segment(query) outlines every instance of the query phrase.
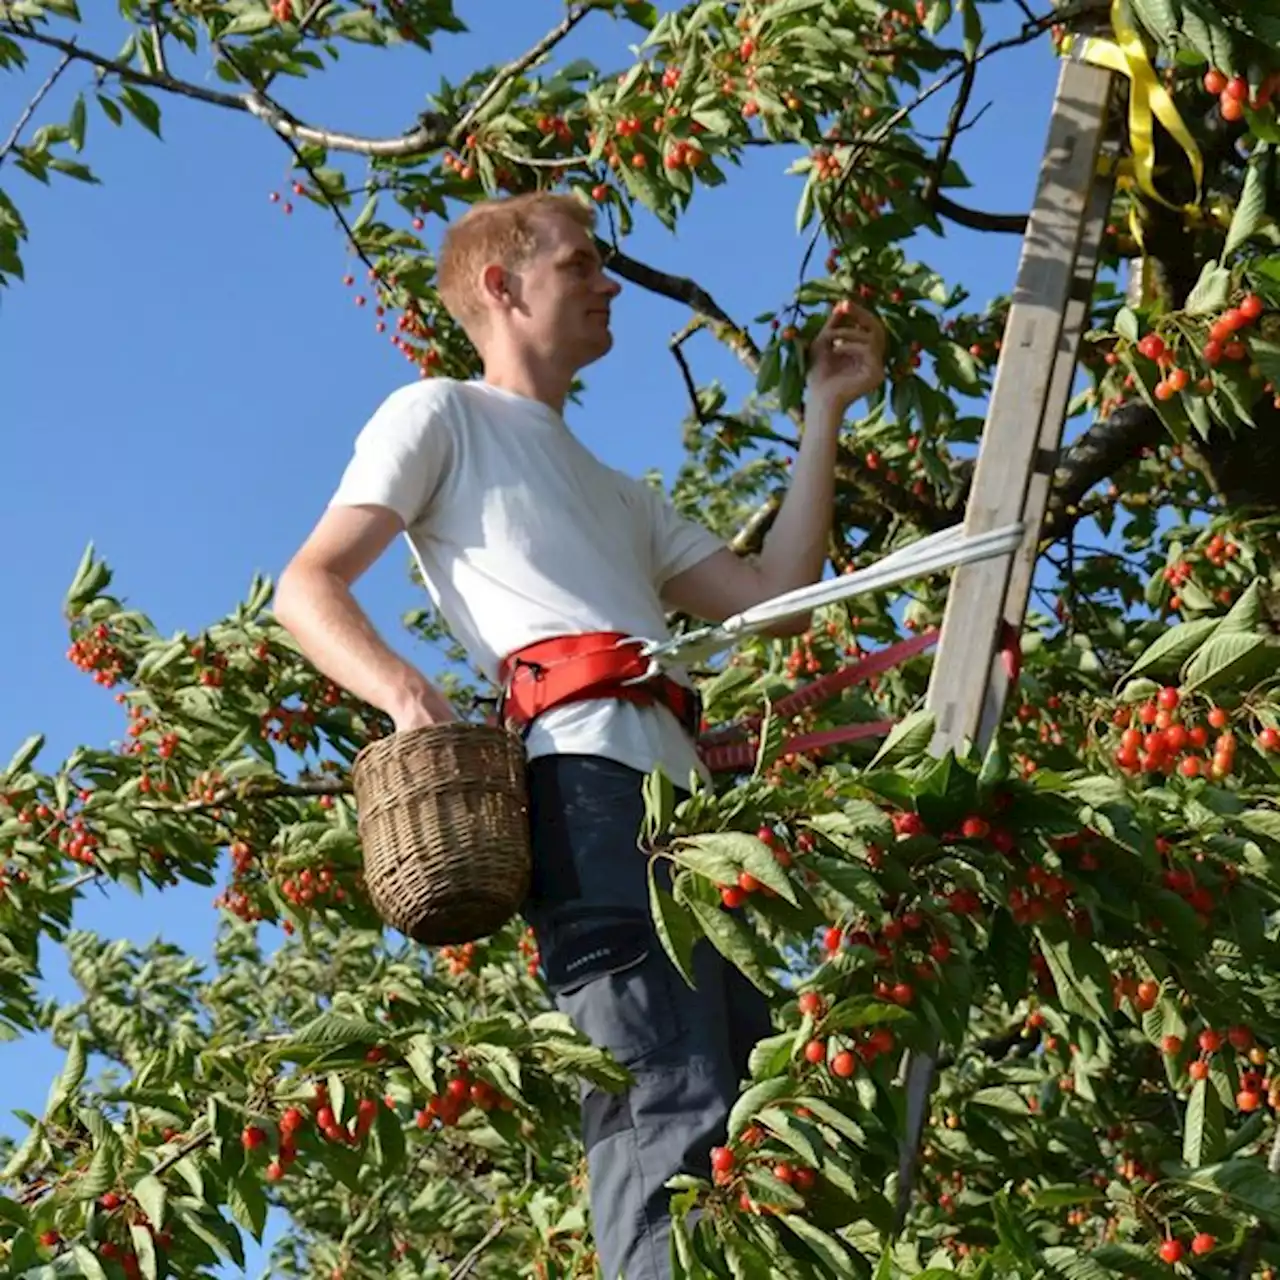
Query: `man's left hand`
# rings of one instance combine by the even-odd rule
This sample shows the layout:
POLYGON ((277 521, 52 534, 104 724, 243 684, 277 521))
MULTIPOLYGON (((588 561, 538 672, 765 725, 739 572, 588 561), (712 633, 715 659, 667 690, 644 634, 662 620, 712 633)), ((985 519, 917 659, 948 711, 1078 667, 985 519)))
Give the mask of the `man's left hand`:
POLYGON ((877 317, 856 303, 845 302, 838 305, 810 348, 807 396, 842 414, 852 402, 880 386, 885 376, 884 362, 886 339, 884 327, 877 317))

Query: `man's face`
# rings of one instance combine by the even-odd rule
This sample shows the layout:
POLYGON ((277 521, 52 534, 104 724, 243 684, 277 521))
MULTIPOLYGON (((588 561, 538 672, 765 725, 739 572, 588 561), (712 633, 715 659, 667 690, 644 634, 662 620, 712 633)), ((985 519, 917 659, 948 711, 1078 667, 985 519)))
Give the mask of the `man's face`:
POLYGON ((531 258, 517 270, 507 274, 514 302, 503 318, 519 345, 546 359, 569 363, 575 372, 605 355, 611 349, 610 304, 622 287, 604 273, 601 259, 590 233, 571 218, 554 212, 538 216, 539 247, 531 258))

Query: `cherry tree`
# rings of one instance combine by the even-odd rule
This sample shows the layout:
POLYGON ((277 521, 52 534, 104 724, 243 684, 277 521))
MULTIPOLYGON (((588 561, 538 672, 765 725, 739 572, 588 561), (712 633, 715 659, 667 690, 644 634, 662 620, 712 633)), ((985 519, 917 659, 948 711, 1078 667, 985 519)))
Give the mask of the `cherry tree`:
MULTIPOLYGON (((291 153, 295 179, 278 204, 329 218, 373 323, 423 376, 473 376, 476 358, 434 292, 433 229, 468 201, 545 186, 594 204, 611 271, 688 308, 671 348, 690 398, 675 500, 750 555, 771 527, 797 443, 806 346, 836 300, 857 295, 882 314, 898 354, 882 398, 843 434, 831 564, 842 574, 962 520, 1008 301, 982 309, 902 247, 917 228, 953 225, 1021 235, 1025 215, 985 212, 959 161, 974 95, 1010 48, 1104 35, 1127 53, 1131 123, 1167 100, 1159 130, 1127 134, 1072 413, 1080 428, 1057 462, 1014 698, 985 752, 929 754, 926 643, 835 697, 769 716, 746 760, 681 806, 655 777, 646 832, 649 857, 674 864, 673 893, 654 892, 654 914, 675 965, 714 945, 774 998, 775 1021, 710 1166, 673 1185, 679 1274, 694 1277, 1012 1275, 1151 1280, 1173 1269, 1273 1280, 1280 1243, 1277 909, 1280 899, 1276 673, 1280 258, 1274 220, 1280 15, 1260 0, 1000 5, 1017 29, 992 40, 977 0, 766 0, 577 4, 524 56, 443 86, 395 137, 362 137, 289 108, 290 84, 324 74, 350 45, 435 47, 464 25, 449 0, 120 0, 125 48, 95 49, 75 0, 0 0, 0 67, 31 82, 27 108, 0 148, 4 177, 92 181, 92 139, 105 122, 160 132, 172 96, 254 118, 291 153), (775 148, 796 178, 798 225, 810 236, 795 294, 750 321, 729 315, 677 260, 641 261, 627 247, 637 219, 674 229, 705 188, 731 181, 748 148, 775 148), (918 1159, 907 1186, 898 1181, 906 1124, 901 1054, 937 1039, 942 1049, 918 1159), (698 376, 699 343, 722 343, 756 380, 742 404, 698 376), (788 734, 890 720, 896 728, 816 754, 788 749, 788 734), (570 58, 575 28, 613 24, 616 65, 570 58), (50 87, 73 67, 94 73, 65 121, 45 119, 50 87), (952 101, 940 142, 915 127, 924 103, 952 101)), ((0 1156, 0 1272, 16 1276, 204 1276, 239 1260, 275 1205, 291 1222, 271 1261, 282 1277, 563 1277, 595 1275, 574 1095, 578 1076, 619 1088, 627 1074, 550 1008, 522 922, 462 946, 427 951, 384 929, 365 896, 349 769, 357 749, 391 725, 311 669, 272 617, 269 580, 196 635, 165 635, 113 593, 111 568, 90 548, 65 594, 70 659, 120 704, 121 740, 43 762, 39 735, 20 745, 0 779, 0 1028, 13 1037, 47 1031, 67 1055, 42 1111, 0 1156), (185 881, 216 887, 223 920, 210 973, 172 945, 133 946, 74 929, 76 902, 91 884, 164 890, 185 881), (37 951, 62 944, 83 997, 65 1004, 37 999, 37 951)), ((940 622, 949 583, 943 574, 822 611, 795 641, 751 639, 701 673, 710 726, 733 723, 940 622)), ((491 693, 435 616, 419 611, 409 626, 437 646, 460 711, 481 716, 491 693)), ((0 281, 20 288, 26 226, 12 184, 0 192, 0 281)))

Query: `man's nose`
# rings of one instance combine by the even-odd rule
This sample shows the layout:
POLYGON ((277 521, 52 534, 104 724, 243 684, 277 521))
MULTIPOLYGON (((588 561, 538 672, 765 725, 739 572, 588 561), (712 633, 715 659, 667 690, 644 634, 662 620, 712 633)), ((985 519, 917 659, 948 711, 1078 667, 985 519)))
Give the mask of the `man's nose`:
POLYGON ((611 299, 617 296, 621 292, 622 286, 621 282, 610 276, 602 274, 600 289, 607 297, 611 299))

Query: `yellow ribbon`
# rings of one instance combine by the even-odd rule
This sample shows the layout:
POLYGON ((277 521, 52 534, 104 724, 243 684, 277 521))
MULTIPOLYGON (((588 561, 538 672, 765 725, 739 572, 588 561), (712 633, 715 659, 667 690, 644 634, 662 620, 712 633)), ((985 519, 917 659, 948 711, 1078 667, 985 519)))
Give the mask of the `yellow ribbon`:
POLYGON ((1133 156, 1132 173, 1141 191, 1149 198, 1166 207, 1187 212, 1199 209, 1203 189, 1204 163, 1201 152, 1149 59, 1140 34, 1128 21, 1123 0, 1113 0, 1111 14, 1115 42, 1087 36, 1083 41, 1078 55, 1082 60, 1126 76, 1130 81, 1129 108, 1129 136, 1133 156), (1196 184, 1195 202, 1178 207, 1159 193, 1154 184, 1155 153, 1153 120, 1158 120, 1178 144, 1188 159, 1196 184))

